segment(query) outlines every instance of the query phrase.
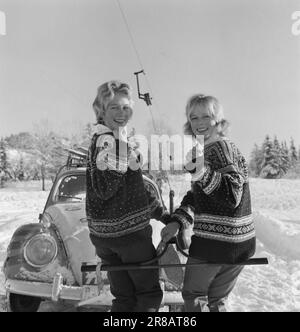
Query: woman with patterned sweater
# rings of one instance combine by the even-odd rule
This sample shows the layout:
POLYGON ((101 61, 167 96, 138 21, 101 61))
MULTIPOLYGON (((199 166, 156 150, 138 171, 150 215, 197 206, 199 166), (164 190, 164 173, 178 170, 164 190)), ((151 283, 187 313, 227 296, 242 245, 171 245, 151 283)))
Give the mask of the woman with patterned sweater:
POLYGON ((225 263, 237 263, 247 259, 255 253, 255 233, 251 210, 251 201, 246 161, 236 146, 224 135, 229 123, 224 119, 223 110, 216 98, 199 94, 191 97, 188 102, 186 108, 187 123, 185 125, 185 133, 193 136, 195 144, 192 150, 187 157, 187 162, 185 168, 192 174, 192 187, 183 199, 180 206, 171 217, 171 221, 162 231, 162 240, 166 242, 176 235, 180 229, 192 223, 194 235, 191 240, 188 263, 204 263, 198 266, 187 266, 182 294, 185 304, 186 311, 203 311, 209 307, 210 311, 226 311, 225 306, 226 299, 232 290, 243 267, 238 265, 229 265, 225 263), (204 135, 204 156, 199 142, 204 135), (215 263, 210 265, 205 263, 215 263))
MULTIPOLYGON (((87 183, 86 202, 86 211, 90 233, 90 238, 96 249, 97 254, 101 259, 103 263, 116 265, 146 261, 155 257, 156 252, 152 242, 152 228, 149 223, 151 218, 162 220, 168 217, 163 206, 146 191, 137 155, 127 142, 126 125, 132 115, 132 103, 130 87, 125 83, 117 81, 110 81, 100 86, 93 107, 95 111, 98 124, 89 148, 86 179, 87 183)), ((143 270, 108 272, 111 293, 115 298, 112 305, 111 311, 158 311, 162 298, 162 292, 160 287, 158 270, 153 270, 143 270)))

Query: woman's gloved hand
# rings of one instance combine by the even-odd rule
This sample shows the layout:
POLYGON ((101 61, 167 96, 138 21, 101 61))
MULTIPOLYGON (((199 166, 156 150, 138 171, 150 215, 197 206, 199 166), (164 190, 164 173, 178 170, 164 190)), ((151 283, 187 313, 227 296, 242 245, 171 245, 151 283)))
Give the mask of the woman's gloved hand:
POLYGON ((204 160, 204 153, 203 148, 200 144, 196 144, 187 154, 185 160, 185 164, 184 168, 190 173, 192 177, 192 181, 195 182, 202 179, 203 176, 205 171, 204 160))
POLYGON ((170 222, 167 226, 162 229, 161 234, 162 240, 165 244, 166 243, 172 239, 175 235, 176 237, 179 232, 180 228, 180 226, 178 222, 170 222))
POLYGON ((164 251, 167 244, 162 240, 162 242, 161 240, 156 250, 156 254, 159 255, 164 251))

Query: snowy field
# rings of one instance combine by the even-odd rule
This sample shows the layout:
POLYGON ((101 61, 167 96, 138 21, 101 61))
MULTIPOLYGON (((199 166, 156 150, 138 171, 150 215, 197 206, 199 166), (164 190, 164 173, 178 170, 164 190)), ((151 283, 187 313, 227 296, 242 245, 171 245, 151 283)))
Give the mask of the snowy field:
MULTIPOLYGON (((268 257, 269 265, 245 267, 232 294, 229 299, 229 310, 234 311, 300 311, 300 180, 273 180, 251 179, 251 187, 253 208, 257 235, 257 248, 256 257, 268 257)), ((23 224, 37 221, 38 214, 42 212, 48 193, 40 191, 40 183, 29 182, 16 185, 0 190, 0 270, 5 258, 7 246, 14 231, 17 227, 23 224)), ((189 185, 188 178, 172 176, 170 180, 171 185, 175 192, 175 205, 179 204, 189 185)), ((5 278, 0 271, 0 298, 4 293, 3 283, 5 278)), ((168 187, 165 183, 163 190, 163 196, 168 205, 168 187)), ((54 311, 53 307, 45 305, 40 309, 44 311, 54 311)), ((73 309, 63 307, 55 308, 60 311, 68 311, 73 309)), ((0 302, 0 312, 4 309, 3 296, 0 302)), ((50 188, 51 182, 46 187, 50 188)))

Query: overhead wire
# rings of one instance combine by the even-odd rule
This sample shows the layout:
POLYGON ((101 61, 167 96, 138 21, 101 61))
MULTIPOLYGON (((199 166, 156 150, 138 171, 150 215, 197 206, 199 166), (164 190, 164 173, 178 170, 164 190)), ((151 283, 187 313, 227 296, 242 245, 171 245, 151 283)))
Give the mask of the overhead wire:
MULTIPOLYGON (((123 19, 125 25, 131 42, 133 48, 137 58, 139 64, 142 70, 144 67, 142 61, 136 46, 135 43, 134 39, 129 26, 125 13, 123 9, 119 0, 116 0, 117 3, 123 19)), ((149 110, 151 115, 152 121, 153 126, 155 131, 157 132, 157 128, 156 127, 154 118, 152 110, 152 109, 149 105, 149 110)), ((146 75, 145 74, 145 79, 151 94, 153 97, 153 93, 151 88, 150 83, 146 75)))
MULTIPOLYGON (((124 11, 119 0, 116 0, 118 6, 125 25, 133 48, 137 58, 139 64, 142 70, 144 69, 143 63, 142 62, 141 57, 136 46, 134 39, 132 34, 124 11)), ((161 134, 158 130, 156 126, 151 106, 149 105, 148 105, 152 121, 153 128, 156 133, 161 134)), ((153 92, 151 88, 150 82, 146 75, 145 76, 146 83, 152 96, 154 96, 153 92)), ((171 191, 171 187, 168 174, 166 171, 166 178, 170 189, 171 191)), ((156 102, 154 97, 154 102, 158 110, 159 110, 156 102)))

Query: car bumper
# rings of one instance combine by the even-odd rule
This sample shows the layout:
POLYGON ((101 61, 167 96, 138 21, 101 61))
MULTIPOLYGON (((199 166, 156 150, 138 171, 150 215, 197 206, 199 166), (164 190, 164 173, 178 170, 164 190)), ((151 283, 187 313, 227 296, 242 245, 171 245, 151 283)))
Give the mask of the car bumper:
MULTIPOLYGON (((91 305, 99 305, 110 306, 112 302, 113 298, 109 290, 109 285, 104 286, 99 292, 97 285, 69 286, 63 284, 63 277, 58 273, 54 278, 53 283, 34 282, 11 279, 6 280, 5 284, 5 288, 8 293, 13 293, 23 295, 38 297, 54 301, 63 300, 76 301, 78 306, 91 305)), ((180 292, 176 291, 165 291, 163 298, 162 305, 182 304, 183 302, 180 292)))

